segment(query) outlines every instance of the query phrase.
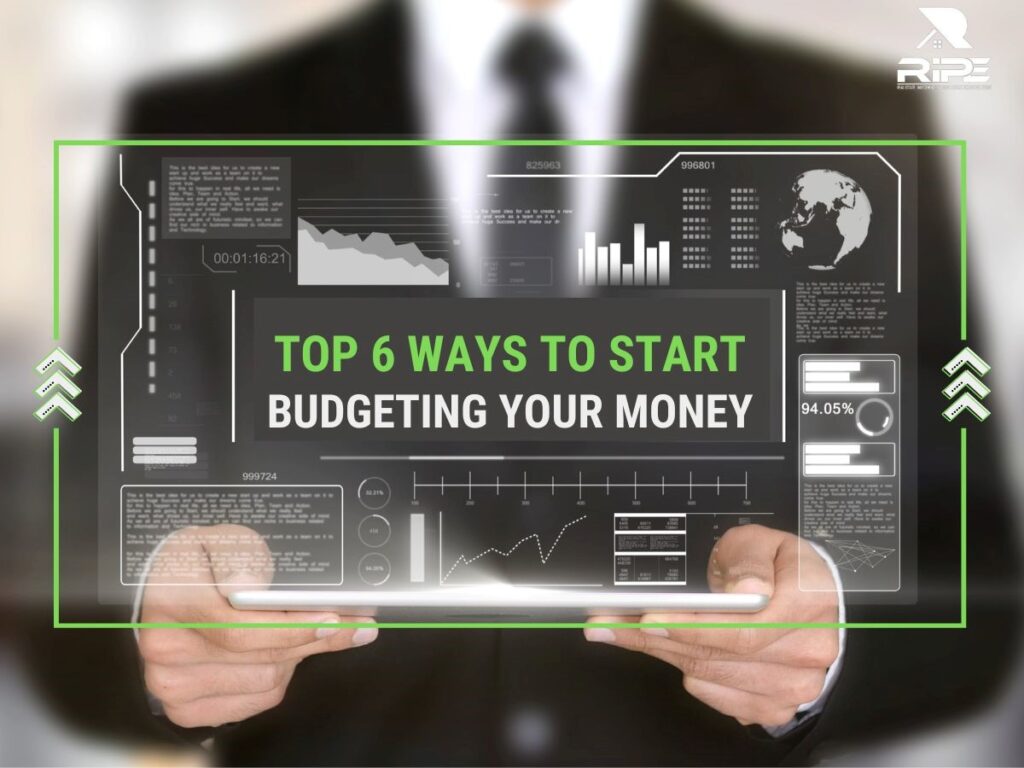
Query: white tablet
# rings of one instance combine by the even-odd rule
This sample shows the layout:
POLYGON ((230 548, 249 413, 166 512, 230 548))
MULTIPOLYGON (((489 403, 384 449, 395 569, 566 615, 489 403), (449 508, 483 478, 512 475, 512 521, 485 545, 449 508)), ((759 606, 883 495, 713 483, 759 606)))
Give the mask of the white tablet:
POLYGON ((229 599, 234 608, 252 610, 328 610, 353 615, 374 615, 379 612, 429 612, 436 615, 493 615, 498 616, 558 613, 584 615, 636 615, 652 612, 710 612, 751 613, 763 609, 769 602, 768 596, 755 594, 681 592, 604 591, 572 590, 507 586, 487 586, 413 590, 372 591, 314 590, 255 590, 234 592, 229 599))

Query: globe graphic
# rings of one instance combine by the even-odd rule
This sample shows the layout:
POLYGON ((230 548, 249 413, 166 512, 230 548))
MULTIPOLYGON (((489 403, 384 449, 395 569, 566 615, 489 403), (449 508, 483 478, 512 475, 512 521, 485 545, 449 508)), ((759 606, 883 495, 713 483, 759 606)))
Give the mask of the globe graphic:
POLYGON ((813 270, 834 270, 846 256, 860 248, 866 240, 870 225, 872 210, 868 196, 855 180, 837 171, 828 169, 815 169, 799 174, 792 186, 793 203, 791 214, 779 224, 782 244, 788 254, 813 270))

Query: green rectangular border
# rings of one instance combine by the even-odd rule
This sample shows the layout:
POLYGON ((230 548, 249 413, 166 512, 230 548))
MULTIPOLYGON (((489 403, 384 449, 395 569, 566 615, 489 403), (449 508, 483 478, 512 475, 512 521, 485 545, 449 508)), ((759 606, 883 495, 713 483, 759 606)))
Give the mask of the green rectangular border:
MULTIPOLYGON (((679 146, 702 147, 959 147, 960 156, 960 341, 967 341, 967 144, 965 140, 939 139, 734 139, 511 140, 351 139, 59 139, 53 141, 53 263, 52 268, 53 340, 60 340, 60 272, 59 245, 60 151, 62 147, 101 146, 208 146, 212 147, 277 146, 679 146)), ((636 622, 595 623, 573 622, 382 622, 376 626, 389 629, 579 629, 586 627, 631 628, 649 627, 682 628, 771 628, 788 629, 811 628, 878 629, 966 629, 967 622, 967 428, 960 427, 960 531, 961 535, 960 582, 960 619, 955 622, 707 622, 643 624, 636 622)), ((212 623, 166 622, 63 622, 60 618, 60 516, 60 427, 53 427, 52 432, 53 563, 53 628, 58 629, 141 629, 164 628, 202 629, 225 628, 316 628, 320 624, 292 622, 216 622, 212 623)), ((342 623, 342 627, 361 626, 353 623, 342 623)))

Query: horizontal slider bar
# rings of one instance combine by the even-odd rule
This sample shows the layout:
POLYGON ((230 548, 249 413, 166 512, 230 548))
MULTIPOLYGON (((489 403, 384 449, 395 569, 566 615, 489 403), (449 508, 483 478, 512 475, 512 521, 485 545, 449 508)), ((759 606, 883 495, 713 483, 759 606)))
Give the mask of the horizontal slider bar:
POLYGON ((686 550, 680 551, 615 551, 613 556, 685 556, 686 550))
POLYGON ((823 372, 835 372, 842 371, 855 372, 861 370, 861 361, 816 361, 810 360, 804 362, 804 370, 808 372, 814 371, 823 372))
MULTIPOLYGON (((686 482, 674 483, 648 482, 591 482, 568 481, 554 483, 554 487, 567 488, 666 488, 742 488, 747 487, 745 483, 690 483, 686 482)), ((418 482, 414 484, 419 488, 438 488, 442 486, 446 488, 493 487, 495 482, 485 481, 475 483, 459 483, 455 482, 435 483, 428 483, 418 482)), ((514 480, 501 481, 502 486, 512 488, 532 487, 541 488, 549 488, 552 484, 547 481, 530 482, 526 483, 514 480)))
POLYGON ((880 465, 849 465, 847 466, 806 466, 803 472, 807 475, 880 475, 880 465))
POLYGON ((515 461, 574 461, 702 461, 782 461, 785 457, 781 455, 572 455, 568 454, 550 455, 414 455, 407 456, 391 455, 363 455, 321 455, 319 460, 326 461, 515 461))
MULTIPOLYGON (((406 458, 410 461, 504 461, 506 457, 499 455, 412 455, 406 458)), ((321 457, 330 459, 334 457, 321 457)))
POLYGON ((133 464, 182 465, 191 465, 197 463, 197 456, 188 456, 154 455, 135 455, 133 458, 133 464))
POLYGON ((804 387, 805 392, 810 393, 844 394, 865 393, 876 393, 880 391, 880 384, 877 382, 847 382, 845 383, 806 383, 804 387))
POLYGON ((832 455, 826 454, 810 454, 805 456, 805 465, 839 465, 850 464, 850 455, 846 454, 836 454, 832 455))
POLYGON ((133 445, 197 445, 197 437, 174 437, 169 436, 165 437, 133 437, 133 445))
POLYGON ((635 551, 615 552, 615 556, 639 557, 650 556, 670 556, 685 555, 687 551, 683 550, 679 551, 657 552, 645 551, 641 550, 639 551, 635 551))
POLYGON ((850 382, 850 372, 806 372, 804 375, 805 382, 850 382))
POLYGON ((616 581, 613 583, 617 586, 621 585, 624 586, 685 586, 687 582, 685 581, 616 581))
POLYGON ((198 449, 194 446, 133 446, 133 455, 195 455, 198 449))
POLYGON ((631 528, 628 530, 620 528, 615 528, 615 536, 645 536, 648 534, 667 534, 671 536, 686 536, 686 531, 682 528, 675 530, 668 530, 664 528, 659 528, 656 530, 649 530, 646 528, 631 528))
POLYGON ((664 517, 669 518, 676 517, 685 518, 686 513, 655 513, 614 513, 614 517, 618 518, 623 517, 623 518, 642 517, 644 518, 649 517, 664 517))
POLYGON ((804 454, 859 454, 862 446, 858 443, 808 443, 804 445, 804 454))

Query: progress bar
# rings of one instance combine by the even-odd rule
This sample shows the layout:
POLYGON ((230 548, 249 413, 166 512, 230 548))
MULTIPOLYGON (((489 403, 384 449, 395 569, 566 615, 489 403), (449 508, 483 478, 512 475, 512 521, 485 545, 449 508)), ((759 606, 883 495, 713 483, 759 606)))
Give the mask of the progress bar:
POLYGON ((406 462, 429 461, 482 461, 491 462, 514 461, 660 461, 782 461, 785 457, 781 455, 744 455, 740 456, 682 455, 493 455, 486 454, 470 455, 320 455, 320 461, 399 461, 406 462))

